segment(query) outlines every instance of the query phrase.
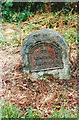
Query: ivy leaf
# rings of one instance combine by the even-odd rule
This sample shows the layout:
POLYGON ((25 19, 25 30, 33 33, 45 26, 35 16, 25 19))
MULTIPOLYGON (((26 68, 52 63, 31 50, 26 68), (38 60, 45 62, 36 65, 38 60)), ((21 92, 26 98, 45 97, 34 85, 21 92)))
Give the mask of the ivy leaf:
POLYGON ((27 11, 26 13, 29 18, 30 15, 30 11, 27 11))
POLYGON ((65 6, 66 5, 69 3, 65 2, 65 6))

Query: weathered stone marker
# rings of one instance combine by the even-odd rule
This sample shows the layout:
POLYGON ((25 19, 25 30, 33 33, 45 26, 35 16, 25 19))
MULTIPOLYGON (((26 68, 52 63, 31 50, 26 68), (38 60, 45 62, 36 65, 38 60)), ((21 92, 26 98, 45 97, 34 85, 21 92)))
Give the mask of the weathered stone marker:
POLYGON ((48 29, 40 29, 42 30, 38 30, 32 33, 27 37, 22 46, 21 51, 22 60, 23 68, 24 72, 31 73, 32 77, 36 77, 36 79, 39 75, 43 75, 45 73, 51 74, 58 75, 59 78, 62 79, 67 78, 67 80, 70 76, 69 71, 70 73, 70 69, 68 64, 69 64, 68 52, 68 48, 66 43, 64 39, 58 32, 48 29))

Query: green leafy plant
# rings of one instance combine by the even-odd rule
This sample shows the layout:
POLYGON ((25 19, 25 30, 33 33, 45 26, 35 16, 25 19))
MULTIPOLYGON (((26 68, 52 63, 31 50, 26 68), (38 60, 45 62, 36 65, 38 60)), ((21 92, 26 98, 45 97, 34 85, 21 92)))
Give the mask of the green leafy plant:
POLYGON ((12 11, 10 10, 13 5, 13 3, 11 2, 2 2, 1 11, 2 9, 2 19, 7 20, 11 19, 10 20, 11 23, 12 21, 12 11))
MULTIPOLYGON (((3 1, 2 4, 2 8, 1 6, 2 12, 2 19, 9 22, 18 22, 20 20, 24 21, 30 16, 31 12, 34 14, 40 12, 38 13, 42 12, 40 13, 44 12, 45 8, 45 4, 48 8, 48 4, 50 3, 47 2, 48 3, 44 2, 31 2, 33 1, 27 2, 13 2, 13 0, 8 0, 7 2, 3 1), (15 19, 14 17, 15 15, 15 19)), ((75 8, 76 4, 74 7, 74 2, 67 2, 63 3, 51 3, 50 2, 51 11, 55 13, 56 12, 61 10, 62 9, 64 10, 62 11, 64 15, 68 14, 69 12, 70 11, 74 11, 75 13, 75 8)))
POLYGON ((31 12, 36 13, 38 9, 39 10, 42 9, 44 5, 44 3, 40 3, 28 2, 13 2, 13 0, 10 0, 6 2, 4 1, 3 1, 1 6, 2 14, 2 18, 4 21, 13 22, 24 21, 30 16, 31 12))

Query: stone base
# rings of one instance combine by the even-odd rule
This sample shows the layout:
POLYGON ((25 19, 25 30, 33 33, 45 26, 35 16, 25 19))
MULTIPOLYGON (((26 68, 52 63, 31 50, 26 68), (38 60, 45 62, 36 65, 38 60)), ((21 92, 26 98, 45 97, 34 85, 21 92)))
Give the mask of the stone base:
POLYGON ((65 68, 65 69, 62 70, 62 69, 55 70, 43 71, 30 73, 29 76, 32 78, 37 79, 44 75, 44 74, 51 75, 51 74, 55 76, 56 78, 63 79, 68 79, 71 77, 70 73, 70 69, 69 68, 65 68))

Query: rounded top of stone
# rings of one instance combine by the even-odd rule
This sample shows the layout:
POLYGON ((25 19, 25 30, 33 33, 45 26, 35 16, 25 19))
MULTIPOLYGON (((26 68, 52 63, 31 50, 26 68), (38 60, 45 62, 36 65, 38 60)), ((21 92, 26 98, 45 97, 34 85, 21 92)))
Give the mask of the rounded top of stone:
POLYGON ((37 30, 29 34, 24 41, 21 49, 21 54, 24 56, 25 53, 29 53, 29 49, 30 49, 35 45, 39 43, 44 43, 44 42, 48 43, 57 44, 60 48, 61 46, 62 50, 66 52, 68 47, 67 44, 62 35, 61 35, 57 32, 53 30, 49 29, 39 29, 41 30, 37 30))
POLYGON ((59 44, 60 47, 62 47, 62 49, 67 49, 67 44, 62 35, 61 35, 56 31, 49 29, 39 29, 41 30, 37 30, 29 34, 25 41, 29 43, 33 43, 31 44, 38 42, 38 41, 43 42, 57 42, 55 43, 59 44))
POLYGON ((56 31, 49 29, 39 29, 41 30, 37 30, 29 34, 29 36, 31 36, 38 33, 42 34, 46 33, 49 34, 50 33, 56 35, 56 34, 62 37, 63 39, 63 36, 61 35, 56 31))

